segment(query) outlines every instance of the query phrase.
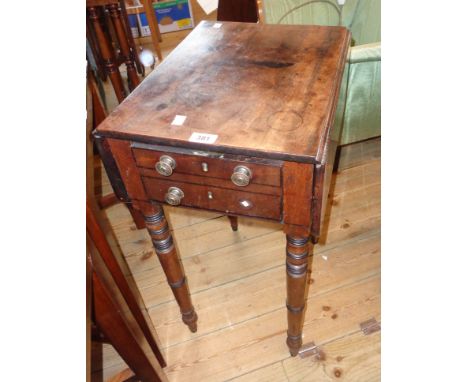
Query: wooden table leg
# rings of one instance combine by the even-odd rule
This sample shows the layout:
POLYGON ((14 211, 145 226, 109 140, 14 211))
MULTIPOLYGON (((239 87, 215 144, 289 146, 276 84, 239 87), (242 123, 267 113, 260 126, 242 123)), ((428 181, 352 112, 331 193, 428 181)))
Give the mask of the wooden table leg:
POLYGON ((152 205, 143 212, 147 228, 152 239, 154 247, 173 293, 179 305, 181 312, 183 321, 193 333, 197 331, 197 315, 192 304, 186 279, 180 260, 173 243, 173 239, 166 220, 161 206, 152 205))
POLYGON ((287 235, 286 258, 287 284, 287 303, 286 301, 288 319, 287 344, 292 356, 296 356, 302 344, 302 329, 304 316, 305 300, 308 261, 309 247, 309 237, 295 237, 287 235))
POLYGON ((238 229, 238 220, 237 216, 234 216, 228 215, 228 217, 230 221, 231 227, 233 231, 237 231, 238 229))

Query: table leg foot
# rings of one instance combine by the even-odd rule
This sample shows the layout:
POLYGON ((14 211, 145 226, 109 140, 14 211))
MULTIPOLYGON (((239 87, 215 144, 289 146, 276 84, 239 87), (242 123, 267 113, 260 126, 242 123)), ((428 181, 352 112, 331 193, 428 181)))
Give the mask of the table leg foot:
POLYGON ((295 237, 287 235, 286 258, 287 286, 287 300, 286 304, 288 319, 288 329, 286 342, 292 356, 296 356, 302 344, 302 329, 304 317, 305 304, 305 300, 309 247, 309 237, 295 237))
POLYGON ((173 242, 172 234, 171 234, 161 206, 155 206, 151 214, 145 213, 145 223, 150 235, 159 260, 167 278, 168 283, 172 290, 180 309, 182 316, 182 320, 189 328, 192 332, 196 332, 197 328, 197 316, 191 301, 189 290, 183 268, 173 242))
POLYGON ((198 317, 194 309, 191 311, 186 313, 182 313, 182 318, 183 322, 187 325, 192 333, 198 332, 197 331, 197 323, 198 317))
POLYGON ((291 336, 288 334, 287 338, 286 343, 289 349, 291 356, 296 356, 298 353, 302 345, 302 335, 300 336, 291 336))
POLYGON ((229 218, 232 230, 233 231, 238 231, 238 220, 237 216, 234 216, 228 215, 228 219, 229 218))

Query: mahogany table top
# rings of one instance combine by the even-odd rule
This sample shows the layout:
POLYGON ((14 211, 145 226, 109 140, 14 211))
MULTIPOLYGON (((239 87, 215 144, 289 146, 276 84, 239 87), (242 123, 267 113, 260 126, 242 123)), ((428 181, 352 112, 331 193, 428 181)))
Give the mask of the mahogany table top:
POLYGON ((119 137, 149 143, 310 163, 321 162, 330 128, 332 124, 342 75, 345 65, 350 35, 344 27, 273 25, 229 22, 212 22, 202 21, 190 34, 108 117, 97 129, 99 135, 111 137, 119 137))

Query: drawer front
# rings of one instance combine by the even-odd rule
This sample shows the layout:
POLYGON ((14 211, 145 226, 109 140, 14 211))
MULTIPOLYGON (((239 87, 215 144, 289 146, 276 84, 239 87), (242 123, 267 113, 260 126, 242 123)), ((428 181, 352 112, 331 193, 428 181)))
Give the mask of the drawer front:
POLYGON ((251 183, 247 186, 240 187, 236 185, 229 179, 214 178, 210 177, 196 175, 177 173, 175 172, 168 177, 159 174, 155 169, 143 168, 139 168, 140 175, 144 177, 157 178, 164 180, 170 180, 175 182, 190 183, 200 185, 210 186, 219 188, 236 190, 257 193, 279 196, 281 196, 281 188, 267 185, 251 183))
MULTIPOLYGON (((157 175, 155 168, 156 164, 163 155, 168 155, 175 160, 176 164, 172 174, 186 174, 230 180, 236 166, 241 165, 246 166, 251 172, 251 177, 250 184, 265 185, 275 187, 281 187, 281 169, 280 164, 276 165, 259 163, 260 160, 251 159, 239 160, 231 159, 226 156, 212 157, 200 155, 193 155, 151 150, 138 148, 133 148, 133 153, 138 167, 150 169, 157 175)), ((235 186, 238 188, 247 190, 250 185, 245 187, 235 186)), ((166 177, 170 179, 172 175, 166 177)))
POLYGON ((224 213, 280 220, 281 216, 281 197, 279 196, 260 194, 242 191, 226 189, 204 185, 179 182, 170 180, 142 177, 143 184, 150 199, 160 202, 165 202, 165 196, 170 187, 177 187, 183 191, 184 195, 181 201, 180 205, 190 207, 200 208, 224 213))

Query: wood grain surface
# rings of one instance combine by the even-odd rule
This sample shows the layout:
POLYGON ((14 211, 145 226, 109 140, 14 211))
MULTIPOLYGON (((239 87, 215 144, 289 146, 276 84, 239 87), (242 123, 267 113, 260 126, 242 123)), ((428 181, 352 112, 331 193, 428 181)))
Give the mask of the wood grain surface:
POLYGON ((99 134, 175 146, 201 149, 206 148, 206 144, 188 141, 193 132, 215 134, 217 139, 210 147, 221 152, 313 163, 321 161, 329 131, 334 119, 334 110, 345 63, 350 36, 346 28, 339 27, 272 25, 224 22, 217 28, 213 22, 202 22, 108 117, 98 128, 99 134), (172 124, 176 115, 186 116, 185 122, 180 126, 172 124))
POLYGON ((155 165, 159 160, 162 155, 169 155, 177 162, 173 172, 174 173, 197 175, 205 177, 224 179, 230 180, 236 166, 241 165, 247 166, 252 171, 251 184, 260 184, 281 187, 281 181, 280 168, 281 162, 277 161, 274 165, 270 163, 266 164, 255 163, 255 158, 244 158, 240 159, 230 158, 222 153, 217 155, 223 159, 221 160, 209 156, 211 153, 203 153, 203 155, 186 155, 174 153, 166 150, 162 151, 158 151, 138 149, 134 148, 133 151, 137 166, 146 168, 155 169, 155 165), (202 167, 202 163, 207 164, 207 172, 203 171, 202 167))
POLYGON ((281 216, 281 204, 279 196, 268 195, 235 190, 225 189, 211 186, 199 185, 171 180, 164 179, 146 178, 142 179, 148 195, 150 199, 160 202, 164 202, 166 193, 170 187, 177 187, 183 191, 185 195, 181 202, 181 206, 193 207, 217 211, 228 214, 248 216, 279 220, 281 216), (211 198, 208 197, 208 192, 211 192, 211 198))

